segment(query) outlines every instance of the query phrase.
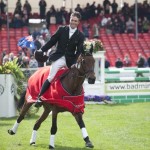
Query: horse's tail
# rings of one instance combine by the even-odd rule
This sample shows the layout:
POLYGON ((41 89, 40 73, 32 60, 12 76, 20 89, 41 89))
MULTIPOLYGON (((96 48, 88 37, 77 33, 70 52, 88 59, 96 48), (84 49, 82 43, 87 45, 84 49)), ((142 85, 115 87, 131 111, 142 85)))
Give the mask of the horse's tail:
POLYGON ((18 110, 20 111, 22 108, 25 101, 26 89, 21 93, 21 94, 17 107, 18 110))

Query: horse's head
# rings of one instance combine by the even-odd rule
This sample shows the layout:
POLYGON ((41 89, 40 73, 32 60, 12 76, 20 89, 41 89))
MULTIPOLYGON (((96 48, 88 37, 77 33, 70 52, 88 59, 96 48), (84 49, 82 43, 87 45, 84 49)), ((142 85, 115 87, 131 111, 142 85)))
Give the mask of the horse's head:
POLYGON ((92 54, 93 53, 88 53, 90 52, 83 54, 80 55, 77 62, 78 62, 78 69, 79 71, 82 76, 86 76, 87 80, 88 78, 88 83, 90 84, 94 84, 95 82, 96 77, 95 76, 94 70, 95 60, 92 54))

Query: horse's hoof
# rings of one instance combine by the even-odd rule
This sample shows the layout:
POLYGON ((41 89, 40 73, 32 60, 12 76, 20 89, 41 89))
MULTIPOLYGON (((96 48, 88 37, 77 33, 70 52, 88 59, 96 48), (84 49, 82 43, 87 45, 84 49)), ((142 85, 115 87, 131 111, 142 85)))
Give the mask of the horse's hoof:
POLYGON ((85 146, 88 148, 94 148, 94 146, 91 141, 87 142, 86 142, 85 146))
POLYGON ((53 146, 49 145, 49 148, 50 150, 54 150, 55 148, 53 146))
POLYGON ((14 135, 15 133, 10 129, 9 128, 8 132, 10 135, 14 135))
POLYGON ((36 145, 35 142, 32 142, 29 144, 35 146, 36 145))

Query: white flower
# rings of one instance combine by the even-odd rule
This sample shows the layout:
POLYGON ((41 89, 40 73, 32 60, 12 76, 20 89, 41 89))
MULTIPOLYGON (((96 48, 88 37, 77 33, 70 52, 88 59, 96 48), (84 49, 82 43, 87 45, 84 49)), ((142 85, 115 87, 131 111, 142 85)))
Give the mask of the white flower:
POLYGON ((93 50, 93 52, 96 53, 98 51, 104 51, 104 48, 102 42, 99 40, 96 39, 92 40, 86 40, 84 43, 84 51, 89 52, 92 48, 93 50))

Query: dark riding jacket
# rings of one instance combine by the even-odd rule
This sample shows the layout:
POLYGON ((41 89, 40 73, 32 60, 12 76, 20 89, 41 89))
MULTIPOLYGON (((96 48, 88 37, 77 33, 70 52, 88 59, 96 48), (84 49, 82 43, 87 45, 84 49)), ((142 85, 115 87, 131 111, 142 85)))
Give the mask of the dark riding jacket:
POLYGON ((69 26, 62 26, 60 27, 59 27, 55 34, 51 37, 51 39, 40 49, 44 52, 48 51, 52 46, 56 45, 56 49, 51 51, 49 56, 49 60, 51 61, 55 61, 60 58, 60 57, 65 56, 67 65, 69 67, 76 62, 76 61, 78 57, 81 53, 84 53, 83 45, 84 41, 84 36, 82 32, 81 32, 77 29, 73 35, 72 35, 70 39, 69 38, 69 26))

